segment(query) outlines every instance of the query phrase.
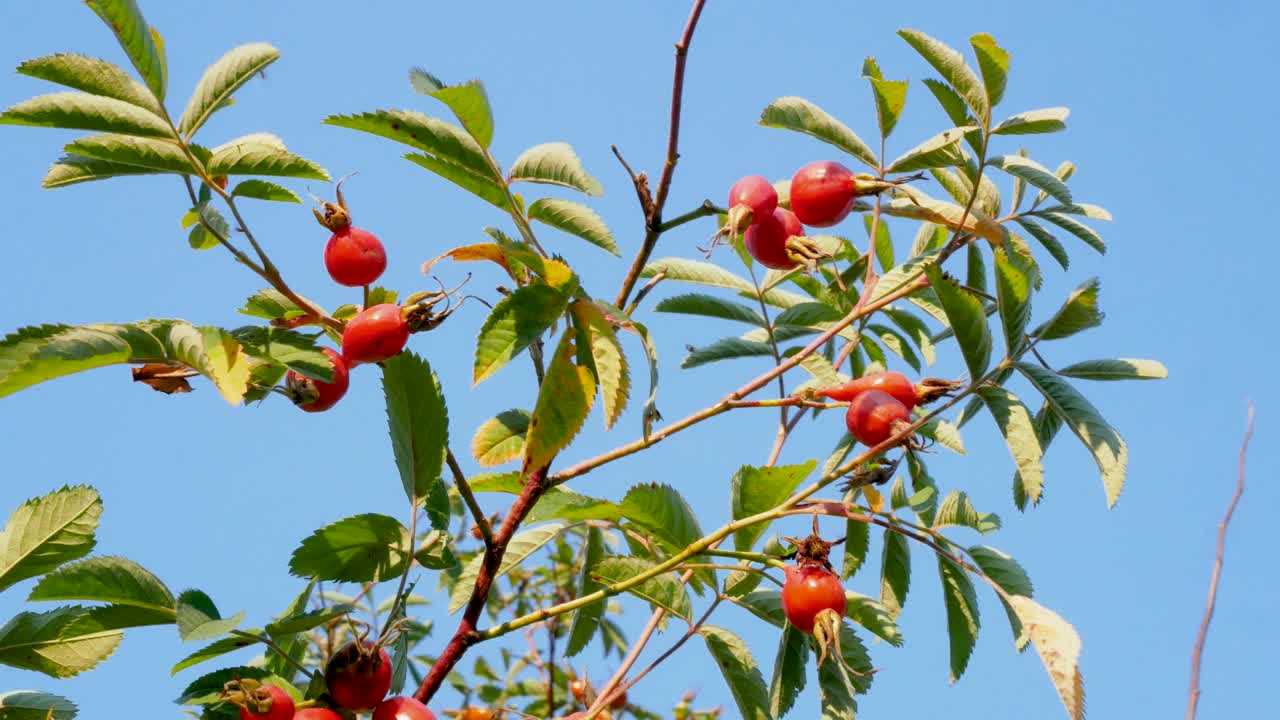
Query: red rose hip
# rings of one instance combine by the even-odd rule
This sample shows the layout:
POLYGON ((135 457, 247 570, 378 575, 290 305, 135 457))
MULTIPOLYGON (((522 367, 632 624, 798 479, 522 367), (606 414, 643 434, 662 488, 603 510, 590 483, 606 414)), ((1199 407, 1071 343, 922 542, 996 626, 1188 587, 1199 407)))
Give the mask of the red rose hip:
POLYGON ((847 428, 857 441, 869 447, 873 447, 887 440, 897 432, 895 428, 910 422, 910 412, 904 404, 884 391, 872 389, 860 393, 854 397, 850 404, 846 417, 847 428))
POLYGON ((760 218, 746 230, 744 243, 749 253, 760 263, 771 269, 786 270, 796 267, 800 264, 789 256, 787 250, 788 239, 794 236, 803 236, 805 230, 794 213, 782 208, 776 208, 771 215, 760 218))
POLYGON ((771 215, 778 206, 778 195, 772 184, 762 176, 752 175, 743 178, 734 183, 729 192, 728 207, 728 226, 735 234, 771 215))
POLYGON ((342 337, 343 354, 350 365, 384 361, 397 354, 404 348, 410 333, 408 324, 403 315, 400 307, 394 304, 380 304, 365 309, 348 321, 342 337))
POLYGON ((789 622, 803 633, 812 633, 819 613, 830 608, 842 617, 846 610, 846 595, 838 577, 832 572, 817 564, 788 565, 785 569, 786 578, 781 594, 783 611, 789 622))
POLYGON ((276 686, 263 684, 251 690, 242 689, 238 694, 241 696, 231 701, 239 705, 239 720, 293 720, 295 711, 294 702, 284 690, 276 686))
POLYGON ((387 699, 379 704, 373 712, 372 720, 436 720, 435 714, 419 701, 411 697, 400 696, 387 699))
POLYGON ((329 693, 339 706, 352 710, 368 710, 379 704, 389 691, 391 683, 391 661, 385 649, 379 648, 368 642, 358 644, 353 642, 346 645, 331 657, 325 668, 325 678, 329 693))
POLYGON ((293 715, 293 720, 345 720, 342 716, 336 712, 330 709, 313 707, 299 710, 293 715))
POLYGON ((382 243, 375 235, 363 229, 351 226, 338 228, 328 240, 324 252, 324 260, 326 268, 334 281, 344 286, 357 287, 371 284, 379 278, 387 266, 387 259, 382 243))
POLYGON ((849 402, 864 391, 873 389, 882 391, 892 396, 910 410, 921 402, 914 384, 901 372, 887 371, 865 375, 848 383, 819 391, 820 395, 836 401, 849 402))
POLYGON ((319 412, 329 409, 339 401, 346 394, 349 384, 349 370, 347 362, 342 355, 328 348, 321 349, 332 362, 334 380, 328 383, 303 376, 290 369, 286 376, 286 387, 299 408, 307 412, 319 412))
POLYGON ((838 163, 824 161, 811 163, 798 170, 792 179, 790 195, 791 209, 803 224, 814 227, 829 227, 837 224, 849 214, 855 201, 856 193, 855 181, 851 171, 838 163))

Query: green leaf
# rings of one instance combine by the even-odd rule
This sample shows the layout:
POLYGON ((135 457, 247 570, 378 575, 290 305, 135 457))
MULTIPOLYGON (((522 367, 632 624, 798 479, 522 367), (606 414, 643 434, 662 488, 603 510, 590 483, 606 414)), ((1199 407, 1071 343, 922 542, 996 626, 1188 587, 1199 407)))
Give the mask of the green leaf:
POLYGON ((603 220, 591 209, 579 203, 555 198, 543 198, 532 203, 528 209, 528 217, 583 239, 607 251, 616 256, 620 254, 615 240, 603 220))
POLYGON ((1114 219, 1111 213, 1106 209, 1096 205, 1085 203, 1074 203, 1063 205, 1059 204, 1044 207, 1039 212, 1044 213, 1076 215, 1109 222, 1114 219))
POLYGON ((951 490, 938 506, 932 526, 936 529, 952 526, 961 526, 971 528, 983 534, 989 533, 999 529, 1001 525, 998 515, 991 513, 979 513, 963 491, 951 490))
POLYGON ((152 610, 172 621, 175 605, 174 597, 166 586, 154 575, 133 561, 120 557, 96 557, 63 566, 45 576, 31 591, 28 601, 43 601, 72 600, 111 603, 152 610))
POLYGON ((965 671, 976 641, 980 625, 976 594, 971 581, 965 570, 944 557, 938 556, 938 565, 946 611, 950 650, 951 682, 958 680, 965 671))
POLYGON ((899 173, 916 171, 931 168, 948 167, 963 164, 964 158, 958 144, 967 132, 978 129, 974 126, 965 126, 946 130, 916 146, 893 161, 887 169, 887 173, 899 173))
POLYGON ((1072 720, 1085 720, 1085 698, 1082 676, 1078 665, 1081 648, 1081 640, 1074 628, 1057 614, 1026 597, 1015 595, 1010 598, 1014 609, 1026 630, 1072 720))
POLYGON ((266 319, 291 319, 299 317, 305 314, 294 302, 273 288, 265 288, 246 300, 245 307, 238 310, 243 314, 266 319))
POLYGON ((152 112, 122 100, 79 92, 61 92, 36 97, 19 103, 0 114, 0 124, 86 130, 156 138, 173 138, 173 131, 164 120, 152 112))
POLYGON ((528 516, 527 523, 532 524, 554 519, 561 519, 577 522, 588 520, 603 520, 615 522, 622 518, 620 508, 613 502, 576 493, 563 488, 555 488, 553 492, 548 492, 543 495, 528 516))
MULTIPOLYGON (((657 607, 662 608, 677 617, 692 623, 692 605, 686 586, 670 573, 663 573, 627 588, 627 591, 657 607)), ((610 557, 606 557, 591 568, 593 579, 600 585, 615 585, 633 578, 645 572, 652 570, 655 565, 647 560, 635 557, 610 557)))
POLYGON ((1031 315, 1030 299, 1032 291, 1032 283, 1027 263, 1020 255, 1008 252, 1004 247, 995 250, 995 274, 998 308, 1003 327, 1007 352, 1013 357, 1025 342, 1026 327, 1031 315))
POLYGON ((88 0, 88 4, 111 29, 156 99, 163 102, 165 95, 165 62, 162 47, 158 45, 135 0, 88 0))
POLYGON ((316 338, 295 331, 274 327, 246 326, 231 331, 231 335, 240 343, 246 353, 258 358, 267 359, 287 367, 304 376, 325 382, 333 382, 334 368, 331 360, 316 343, 316 338))
POLYGON ((1002 100, 1005 89, 1010 59, 1009 53, 998 45, 995 39, 990 34, 980 33, 971 37, 970 41, 978 61, 979 68, 981 72, 988 106, 995 107, 1002 100))
POLYGON ((1098 278, 1091 278, 1073 290, 1064 304, 1052 318, 1032 331, 1031 335, 1044 340, 1049 340, 1066 338, 1085 330, 1101 325, 1105 316, 1098 307, 1100 284, 1098 278))
POLYGON ((699 293, 689 293, 663 299, 654 306, 655 311, 717 318, 747 323, 762 328, 768 324, 758 311, 744 304, 713 296, 699 293))
POLYGON ((175 605, 176 619, 179 634, 183 641, 193 641, 208 640, 219 637, 235 629, 242 621, 245 615, 243 611, 230 618, 223 619, 211 598, 200 590, 191 589, 183 592, 177 597, 175 605))
POLYGON ((224 399, 233 405, 239 404, 247 391, 250 368, 250 357, 242 352, 241 345, 232 335, 221 329, 212 327, 194 327, 188 324, 175 322, 168 329, 166 344, 167 354, 182 363, 196 370, 214 382, 224 399))
POLYGON ((841 570, 841 580, 848 580, 862 567, 866 560, 869 551, 870 535, 870 524, 852 519, 847 522, 841 570))
POLYGON ((510 203, 505 190, 496 182, 488 176, 477 172, 455 163, 422 153, 408 153, 402 157, 432 172, 502 210, 509 210, 510 203))
POLYGON ((289 565, 290 573, 298 577, 338 582, 378 582, 398 576, 412 541, 403 525, 396 519, 381 514, 362 514, 343 519, 321 528, 306 538, 293 553, 289 565))
POLYGON ((869 335, 875 337, 888 349, 903 360, 917 372, 922 371, 922 365, 913 348, 906 338, 895 330, 879 324, 869 324, 866 329, 869 335))
POLYGON ((872 244, 877 262, 882 271, 888 271, 896 265, 893 246, 887 222, 876 222, 871 215, 863 215, 863 224, 869 238, 871 238, 872 225, 876 226, 876 231, 872 244))
MULTIPOLYGON (((603 600, 583 607, 575 611, 569 631, 566 652, 567 657, 574 657, 581 652, 595 635, 607 603, 603 600)), ((599 590, 602 586, 593 577, 592 570, 605 556, 604 536, 601 530, 593 527, 587 530, 577 587, 577 597, 584 597, 599 590)))
POLYGON ((766 342, 745 341, 739 338, 724 338, 712 344, 698 348, 694 348, 681 363, 682 368, 687 369, 722 360, 745 357, 772 356, 772 346, 766 342))
POLYGON ((147 87, 131 77, 125 70, 107 61, 73 53, 59 53, 24 61, 15 70, 20 74, 48 81, 92 94, 120 100, 144 109, 158 116, 162 111, 160 105, 147 87))
POLYGON ((777 98, 762 111, 759 124, 763 126, 786 129, 807 134, 843 150, 875 170, 879 165, 871 148, 848 127, 816 105, 802 98, 791 96, 777 98))
POLYGON ((1066 204, 1072 204, 1072 196, 1068 186, 1052 172, 1033 160, 1017 155, 999 156, 988 159, 988 164, 1001 169, 1010 174, 1021 178, 1031 185, 1044 191, 1060 202, 1066 204))
POLYGON ((1014 220, 1039 241, 1064 270, 1069 267, 1069 257, 1066 250, 1056 238, 1042 226, 1025 217, 1019 217, 1014 220))
POLYGON ((920 31, 912 29, 898 30, 899 35, 921 55, 965 101, 973 111, 976 117, 985 122, 989 118, 990 109, 985 90, 974 71, 966 64, 962 55, 957 51, 938 40, 920 31))
POLYGON ((1052 371, 1031 364, 1019 362, 1016 367, 1041 393, 1053 409, 1091 452, 1101 473, 1109 507, 1114 506, 1123 487, 1128 454, 1127 445, 1123 439, 1101 416, 1095 407, 1068 383, 1052 371))
POLYGON ((1105 243, 1099 234, 1091 228, 1062 213, 1042 211, 1035 213, 1036 217, 1042 218, 1066 230, 1080 239, 1101 254, 1105 254, 1106 250, 1105 243))
MULTIPOLYGON (((987 546, 975 546, 968 549, 969 554, 985 575, 1010 595, 1020 595, 1028 597, 1033 596, 1033 587, 1030 579, 1023 568, 1010 556, 994 548, 987 546)), ((1000 600, 1004 606, 1010 622, 1015 642, 1019 650, 1024 649, 1026 640, 1021 622, 1012 606, 1001 595, 1000 600)))
MULTIPOLYGON (((1046 450, 1062 426, 1062 420, 1048 403, 1044 403, 1033 419, 1033 423, 1041 450, 1046 450)), ((1042 487, 1033 484, 1023 477, 1020 472, 1015 472, 1013 482, 1013 492, 1015 504, 1019 510, 1025 510, 1029 499, 1035 506, 1042 498, 1042 487)))
POLYGON ((1025 498, 1029 498, 1033 504, 1038 503, 1043 487, 1043 448, 1034 422, 1028 409, 1013 393, 1002 387, 988 386, 977 389, 977 393, 986 405, 996 422, 1016 463, 1020 479, 1019 483, 1025 498))
POLYGON ((703 536, 696 517, 686 500, 672 486, 656 483, 645 483, 630 487, 620 505, 623 517, 641 527, 657 539, 664 548, 674 554, 682 550, 703 536))
POLYGON ((564 292, 546 285, 529 285, 517 289, 498 303, 481 327, 478 337, 473 379, 477 384, 489 377, 525 349, 555 323, 565 310, 568 298, 564 292))
POLYGON ((865 628, 887 642, 896 647, 902 647, 903 639, 895 618, 896 614, 892 612, 882 604, 867 596, 854 592, 846 592, 846 617, 865 628))
POLYGON ((406 494, 416 507, 419 502, 425 506, 433 528, 445 530, 449 520, 449 503, 442 477, 443 462, 448 444, 448 413, 438 379, 426 360, 410 352, 402 352, 383 363, 383 384, 389 428, 396 463, 406 494))
POLYGON ((966 102, 952 87, 941 81, 933 78, 926 78, 921 80, 931 92, 953 124, 959 126, 968 124, 971 117, 966 106, 966 102))
POLYGON ((596 383, 591 369, 574 364, 575 352, 572 332, 566 332, 549 364, 535 405, 526 439, 524 471, 529 472, 548 465, 554 457, 570 443, 584 424, 593 403, 596 390, 596 383))
POLYGON ((123 165, 135 166, 153 171, 167 172, 194 175, 196 171, 190 160, 176 144, 157 139, 114 134, 84 137, 68 144, 65 149, 67 153, 123 165))
POLYGON ((69 606, 42 613, 21 612, 0 628, 0 664, 43 673, 56 678, 68 678, 94 667, 112 654, 122 639, 124 633, 118 629, 103 630, 94 622, 90 610, 82 607, 69 606))
POLYGON ((606 317, 605 312, 600 305, 590 300, 581 299, 574 302, 571 307, 580 346, 585 344, 590 354, 590 363, 594 371, 596 383, 600 387, 606 429, 611 428, 620 417, 629 399, 631 386, 628 364, 614 325, 606 317))
POLYGON ((189 138, 209 119, 213 112, 228 105, 234 92, 280 57, 279 51, 267 43, 253 43, 236 47, 224 55, 206 70, 196 87, 179 122, 179 131, 189 138))
MULTIPOLYGON (((788 498, 806 477, 810 475, 816 466, 816 461, 811 460, 805 464, 774 467, 761 467, 743 466, 735 474, 731 481, 731 507, 733 520, 740 520, 774 508, 788 498)), ((740 551, 750 550, 768 529, 769 523, 760 523, 738 530, 734 537, 735 548, 740 551)))
POLYGON ((966 213, 963 207, 954 203, 937 200, 918 190, 904 185, 899 188, 899 196, 881 207, 884 212, 889 215, 924 221, 957 229, 963 226, 964 231, 974 233, 996 244, 1004 243, 1005 229, 976 209, 971 209, 966 213))
POLYGON ((261 643, 262 639, 250 638, 238 635, 234 635, 219 639, 205 646, 181 660, 171 668, 171 675, 175 675, 181 671, 202 663, 225 655, 235 651, 261 643))
POLYGON ((71 720, 77 715, 77 706, 66 698, 52 694, 34 691, 12 691, 0 694, 0 719, 7 720, 71 720))
POLYGON ((1121 358, 1119 359, 1103 359, 1078 362, 1058 370, 1059 375, 1081 379, 1100 381, 1106 381, 1140 379, 1167 379, 1168 371, 1160 361, 1144 359, 1121 358))
MULTIPOLYGON (((506 574, 557 536, 567 525, 562 522, 554 522, 534 528, 524 530, 515 535, 510 541, 494 579, 506 574)), ((471 596, 484 559, 482 554, 473 558, 463 569, 451 592, 448 611, 451 615, 465 606, 471 596)))
POLYGON ((680 258, 664 258, 649 262, 642 271, 641 277, 650 278, 662 273, 665 280, 676 280, 715 287, 725 288, 748 293, 754 297, 756 290, 752 283, 711 263, 680 258))
POLYGON ((242 197, 281 202, 302 203, 302 199, 290 190, 277 184, 267 181, 255 179, 240 181, 232 190, 231 195, 235 197, 242 197))
POLYGON ((1015 114, 997 124, 992 130, 992 134, 1014 135, 1048 133, 1057 132, 1065 129, 1065 122, 1070 112, 1068 108, 1062 107, 1054 107, 1015 114))
POLYGON ((307 632, 328 622, 356 611, 356 606, 349 604, 335 604, 314 611, 294 613, 268 624, 264 630, 267 634, 275 638, 307 632))
POLYGON ((863 75, 870 82, 877 113, 877 118, 882 138, 887 138, 892 132, 905 105, 909 82, 885 80, 874 58, 869 57, 864 61, 863 75))
POLYGON ((109 179, 114 177, 155 174, 160 171, 147 168, 105 161, 77 155, 65 155, 52 165, 42 181, 42 188, 52 189, 90 181, 109 179))
POLYGON ((273 144, 259 141, 253 135, 227 143, 214 150, 207 164, 208 173, 215 175, 256 175, 279 176, 326 181, 330 179, 328 173, 320 166, 273 144))
POLYGON ((959 344, 971 377, 975 382, 986 375, 991 360, 991 338, 982 301, 976 296, 961 288, 951 277, 945 275, 931 262, 925 269, 931 286, 937 294, 959 344))
POLYGON ((0 591, 22 580, 47 573, 64 564, 87 555, 96 543, 95 534, 102 509, 102 502, 96 490, 86 486, 67 486, 37 498, 30 499, 14 510, 0 534, 0 591))
POLYGON ((730 599, 760 619, 782 629, 787 623, 781 602, 781 596, 779 590, 755 590, 743 596, 730 599))
POLYGON ((772 716, 770 712, 770 694, 756 662, 746 644, 738 636, 723 628, 706 625, 698 630, 720 670, 736 702, 742 720, 769 720, 772 716))
POLYGON ((882 556, 880 602, 894 618, 900 613, 905 603, 910 583, 910 550, 907 539, 901 535, 886 529, 883 535, 884 548, 882 556))
POLYGON ((325 124, 356 130, 388 138, 422 151, 428 156, 455 166, 460 166, 492 183, 496 183, 500 179, 495 172, 484 149, 459 126, 413 111, 378 110, 357 115, 344 116, 340 115, 331 116, 323 120, 325 124))
POLYGON ((586 172, 571 146, 562 142, 553 142, 535 146, 522 153, 513 164, 508 174, 508 180, 550 184, 575 189, 590 196, 600 196, 604 194, 603 187, 598 180, 586 172))
POLYGON ((781 718, 790 710, 805 687, 807 676, 806 669, 809 653, 808 636, 789 624, 783 630, 775 659, 773 674, 769 689, 769 717, 781 718))
POLYGON ((472 441, 472 455, 482 467, 491 467, 499 465, 519 457, 523 454, 525 445, 525 436, 528 430, 531 414, 527 411, 520 409, 512 409, 500 413, 482 424, 475 434, 472 441))
POLYGON ((291 684, 273 675, 269 671, 259 667, 240 666, 220 669, 202 676, 189 684, 175 701, 178 705, 209 705, 222 702, 222 693, 228 681, 250 679, 269 684, 276 685, 288 693, 292 689, 291 698, 296 691, 291 684))
POLYGON ((441 101, 452 110, 455 116, 471 136, 483 147, 488 148, 492 140, 494 125, 490 104, 483 84, 478 80, 471 80, 458 85, 446 86, 427 72, 415 67, 410 72, 410 81, 413 88, 421 94, 433 97, 441 101))
POLYGON ((932 333, 923 320, 907 311, 890 308, 885 308, 880 311, 887 316, 899 329, 916 344, 926 364, 932 366, 936 359, 936 349, 932 339, 932 333))

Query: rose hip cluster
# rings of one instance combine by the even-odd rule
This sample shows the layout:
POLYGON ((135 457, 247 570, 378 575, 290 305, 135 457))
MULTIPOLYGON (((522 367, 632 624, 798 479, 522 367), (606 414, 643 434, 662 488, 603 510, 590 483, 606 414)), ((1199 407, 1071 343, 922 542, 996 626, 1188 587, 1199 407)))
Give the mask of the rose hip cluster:
MULTIPOLYGON (((334 370, 333 382, 325 382, 305 377, 291 370, 286 377, 287 393, 302 410, 309 412, 321 412, 334 406, 345 394, 348 388, 350 369, 360 364, 381 362, 398 354, 405 346, 411 331, 406 310, 395 304, 383 303, 364 308, 348 321, 342 334, 341 353, 325 348, 334 370)), ((339 187, 337 194, 338 203, 323 203, 323 212, 315 210, 317 220, 333 232, 324 249, 324 265, 334 281, 347 287, 366 287, 377 281, 388 265, 382 242, 372 232, 351 225, 351 218, 339 187)))
POLYGON ((340 714, 339 709, 354 713, 372 711, 372 720, 436 720, 436 715, 415 698, 402 696, 386 698, 392 682, 391 660, 385 649, 371 642, 348 643, 332 656, 324 670, 330 708, 317 706, 298 709, 288 694, 280 688, 247 680, 230 683, 222 698, 239 706, 239 720, 342 720, 349 715, 340 714))
POLYGON ((780 207, 777 192, 769 181, 759 176, 743 177, 730 188, 728 228, 733 234, 744 233, 743 241, 748 251, 758 262, 772 269, 789 270, 802 265, 811 265, 823 257, 821 250, 804 235, 804 226, 823 228, 834 226, 847 217, 862 189, 851 171, 837 162, 823 161, 808 164, 798 170, 792 178, 790 189, 790 210, 780 207))
POLYGON ((847 429, 859 443, 871 447, 879 445, 910 425, 912 410, 916 407, 928 403, 953 391, 958 386, 955 382, 937 378, 926 378, 915 384, 900 372, 887 371, 868 374, 844 384, 819 390, 817 394, 832 400, 849 403, 846 419, 847 429))

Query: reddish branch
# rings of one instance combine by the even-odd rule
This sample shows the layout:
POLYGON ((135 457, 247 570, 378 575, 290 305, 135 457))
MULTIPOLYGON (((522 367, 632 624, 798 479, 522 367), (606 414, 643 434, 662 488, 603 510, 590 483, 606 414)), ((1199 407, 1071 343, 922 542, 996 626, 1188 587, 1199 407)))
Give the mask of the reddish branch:
POLYGON ((1187 720, 1195 720, 1201 685, 1199 683, 1202 654, 1208 631, 1215 609, 1217 591, 1224 560, 1226 531, 1245 488, 1245 469, 1247 450, 1253 433, 1255 409, 1251 401, 1248 408, 1246 429, 1238 457, 1238 474, 1236 488, 1225 513, 1218 527, 1216 554, 1211 576, 1207 603, 1192 654, 1192 664, 1188 707, 1186 716, 1187 720))
POLYGON ((639 250, 614 302, 615 307, 624 307, 662 232, 662 212, 668 197, 679 154, 678 150, 684 80, 688 49, 706 0, 695 0, 683 32, 675 47, 675 59, 666 160, 651 205, 645 202, 648 191, 647 186, 642 187, 643 175, 638 176, 627 168, 639 195, 646 212, 646 233, 639 250))

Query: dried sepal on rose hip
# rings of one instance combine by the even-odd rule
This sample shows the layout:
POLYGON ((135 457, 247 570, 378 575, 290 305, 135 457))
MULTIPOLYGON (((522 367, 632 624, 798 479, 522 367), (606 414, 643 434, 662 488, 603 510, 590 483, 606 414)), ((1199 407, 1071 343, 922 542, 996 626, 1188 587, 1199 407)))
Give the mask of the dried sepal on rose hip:
POLYGON ((385 648, 374 642, 360 640, 347 644, 332 655, 325 667, 325 680, 330 695, 339 706, 356 711, 372 709, 385 698, 391 686, 392 676, 391 660, 385 648))
POLYGON ((292 720, 295 716, 295 704, 287 692, 281 688, 250 679, 227 682, 220 698, 225 702, 238 706, 240 720, 292 720))
POLYGON ((372 284, 382 275, 387 265, 385 250, 381 242, 373 233, 352 225, 349 211, 342 194, 340 180, 336 189, 337 203, 321 202, 321 209, 312 209, 319 223, 333 232, 324 249, 324 263, 332 279, 339 284, 350 287, 358 287, 372 284))

